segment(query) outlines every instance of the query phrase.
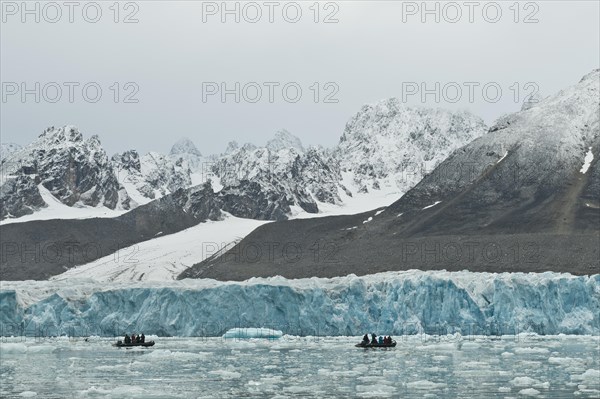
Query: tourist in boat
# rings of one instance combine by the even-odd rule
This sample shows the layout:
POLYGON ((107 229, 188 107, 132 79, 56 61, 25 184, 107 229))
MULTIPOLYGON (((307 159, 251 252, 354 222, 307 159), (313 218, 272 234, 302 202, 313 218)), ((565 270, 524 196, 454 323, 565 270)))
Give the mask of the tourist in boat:
POLYGON ((365 334, 363 337, 362 343, 364 344, 368 344, 369 343, 369 339, 368 334, 365 334))
POLYGON ((371 335, 372 337, 371 344, 376 344, 378 343, 377 338, 377 337, 373 332, 371 335))
POLYGON ((142 332, 140 339, 140 342, 143 343, 145 343, 145 336, 142 332))
POLYGON ((131 337, 130 339, 129 335, 125 334, 124 341, 125 344, 130 344, 131 342, 131 337))
POLYGON ((383 338, 382 336, 379 336, 378 340, 378 344, 381 345, 385 344, 384 343, 383 338))

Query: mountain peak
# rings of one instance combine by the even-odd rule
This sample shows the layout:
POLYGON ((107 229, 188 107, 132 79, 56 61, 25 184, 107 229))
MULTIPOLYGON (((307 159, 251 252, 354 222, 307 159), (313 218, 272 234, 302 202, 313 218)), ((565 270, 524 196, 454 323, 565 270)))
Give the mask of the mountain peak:
POLYGON ((239 147, 239 145, 237 141, 233 140, 234 141, 230 141, 227 146, 225 152, 225 154, 230 154, 236 151, 239 147))
POLYGON ((284 149, 294 148, 301 152, 304 152, 304 148, 299 138, 295 136, 285 129, 281 129, 275 133, 275 137, 267 142, 266 147, 270 150, 274 151, 278 151, 284 149))
POLYGON ((72 125, 67 125, 57 128, 54 127, 54 126, 46 128, 43 132, 39 137, 41 138, 45 138, 54 142, 54 143, 65 142, 79 142, 83 140, 83 136, 77 127, 72 125))
POLYGON ((354 181, 362 191, 365 185, 371 185, 375 188, 382 183, 377 181, 383 179, 389 181, 384 185, 396 186, 404 192, 413 186, 423 177, 424 171, 430 170, 446 158, 456 149, 485 134, 488 128, 481 119, 466 111, 455 112, 439 109, 406 106, 398 98, 390 98, 371 104, 364 105, 348 122, 335 150, 336 157, 340 160, 340 166, 343 171, 354 171, 354 181))
POLYGON ((175 143, 172 147, 170 151, 170 155, 174 155, 189 154, 194 155, 199 157, 202 156, 200 152, 192 141, 188 137, 183 137, 175 143))
POLYGON ((591 71, 591 72, 583 76, 581 80, 580 79, 580 83, 586 80, 592 79, 598 81, 600 78, 600 68, 598 68, 591 71))
MULTIPOLYGON (((118 206, 128 209, 128 196, 120 191, 119 183, 112 169, 107 155, 100 142, 98 136, 94 135, 85 140, 77 127, 70 125, 66 125, 58 128, 52 127, 47 128, 33 143, 10 154, 10 162, 6 162, 7 167, 6 171, 11 174, 36 179, 36 185, 40 182, 57 200, 68 206, 83 205, 94 207, 101 205, 113 210, 118 206)), ((3 198, 4 203, 16 206, 22 202, 21 194, 18 190, 10 193, 3 198)), ((34 200, 40 193, 33 189, 24 191, 27 201, 34 200)))

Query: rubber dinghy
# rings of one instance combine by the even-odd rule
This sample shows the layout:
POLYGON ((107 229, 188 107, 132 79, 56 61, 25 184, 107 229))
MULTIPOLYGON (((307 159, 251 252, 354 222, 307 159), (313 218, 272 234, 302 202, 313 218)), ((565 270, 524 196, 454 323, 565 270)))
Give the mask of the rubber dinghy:
POLYGON ((113 343, 112 346, 119 347, 150 347, 155 345, 155 343, 156 342, 152 341, 141 343, 132 343, 126 344, 121 341, 116 342, 118 343, 113 343))
POLYGON ((355 345, 355 347, 368 348, 382 348, 395 347, 396 345, 396 341, 393 340, 390 344, 380 344, 366 343, 362 342, 355 345))

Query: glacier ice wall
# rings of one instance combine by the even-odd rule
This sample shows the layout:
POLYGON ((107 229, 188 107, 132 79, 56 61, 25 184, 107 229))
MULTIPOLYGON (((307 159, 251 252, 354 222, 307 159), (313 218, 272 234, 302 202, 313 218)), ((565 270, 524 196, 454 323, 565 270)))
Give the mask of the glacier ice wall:
POLYGON ((292 335, 361 335, 367 332, 396 335, 420 333, 437 334, 454 333, 484 335, 511 334, 528 331, 540 334, 600 334, 600 276, 573 276, 569 274, 545 273, 539 274, 507 273, 503 274, 433 271, 384 272, 364 277, 348 276, 329 279, 317 278, 290 280, 279 277, 249 280, 244 282, 219 282, 212 280, 188 280, 158 283, 123 283, 107 285, 86 280, 75 282, 48 281, 2 282, 0 293, 0 319, 2 335, 67 335, 74 336, 105 335, 112 336, 135 332, 165 336, 219 336, 232 327, 263 327, 276 329, 292 335))

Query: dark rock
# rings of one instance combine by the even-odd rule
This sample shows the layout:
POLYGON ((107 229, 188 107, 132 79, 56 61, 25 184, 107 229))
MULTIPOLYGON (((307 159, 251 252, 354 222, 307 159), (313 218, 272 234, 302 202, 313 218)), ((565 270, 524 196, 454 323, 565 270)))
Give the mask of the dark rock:
POLYGON ((34 180, 27 176, 20 175, 15 178, 8 178, 0 188, 0 219, 4 219, 10 217, 19 217, 30 214, 47 206, 42 197, 34 180))

